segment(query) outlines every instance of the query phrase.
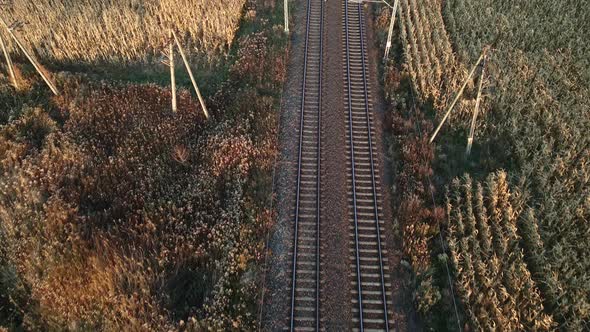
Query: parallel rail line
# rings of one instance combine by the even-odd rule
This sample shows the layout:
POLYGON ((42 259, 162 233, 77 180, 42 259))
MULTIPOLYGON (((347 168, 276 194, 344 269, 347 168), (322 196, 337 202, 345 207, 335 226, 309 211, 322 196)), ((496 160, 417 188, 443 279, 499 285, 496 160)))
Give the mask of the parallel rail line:
POLYGON ((348 0, 343 0, 343 25, 345 41, 344 62, 346 66, 345 77, 347 95, 347 149, 349 153, 347 171, 350 232, 351 267, 353 271, 350 275, 352 284, 353 320, 358 331, 389 331, 390 325, 388 302, 388 292, 391 288, 387 272, 386 250, 384 244, 380 179, 374 143, 375 131, 373 123, 372 106, 369 87, 368 62, 365 44, 365 28, 363 22, 363 9, 360 3, 349 6, 348 0))
POLYGON ((320 331, 320 213, 321 152, 321 116, 322 94, 324 0, 307 0, 307 17, 306 24, 302 95, 300 114, 299 143, 297 171, 297 183, 292 260, 292 277, 289 327, 291 331, 320 331))
MULTIPOLYGON (((355 330, 364 331, 390 331, 388 296, 391 286, 387 270, 387 251, 384 247, 383 218, 379 169, 374 143, 375 137, 368 69, 362 4, 349 5, 348 0, 343 0, 343 31, 346 43, 343 56, 345 66, 346 114, 347 180, 349 213, 348 218, 350 234, 350 279, 352 286, 353 321, 355 330)), ((322 74, 323 68, 324 0, 308 0, 305 39, 304 61, 299 133, 299 145, 297 167, 297 184, 292 257, 292 275, 289 331, 318 331, 322 329, 320 311, 320 279, 321 163, 321 144, 322 74)))

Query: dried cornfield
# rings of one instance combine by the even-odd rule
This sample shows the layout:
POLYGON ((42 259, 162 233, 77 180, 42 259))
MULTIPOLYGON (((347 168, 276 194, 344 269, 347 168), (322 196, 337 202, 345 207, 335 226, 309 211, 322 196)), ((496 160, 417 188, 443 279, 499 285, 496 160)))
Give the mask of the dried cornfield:
POLYGON ((451 190, 447 195, 447 207, 449 223, 449 245, 452 264, 456 272, 456 285, 473 329, 479 331, 489 331, 498 329, 504 331, 551 331, 555 326, 552 316, 543 312, 543 300, 524 259, 523 250, 520 245, 521 237, 516 226, 522 212, 522 205, 518 199, 518 195, 511 194, 505 172, 499 172, 489 176, 485 183, 475 185, 469 176, 454 181, 451 190))
POLYGON ((420 2, 405 0, 401 0, 399 14, 401 18, 400 29, 400 37, 404 50, 406 70, 411 78, 415 90, 423 100, 432 99, 436 108, 444 108, 461 84, 462 80, 467 77, 467 66, 460 62, 453 52, 449 36, 446 30, 441 11, 441 0, 429 0, 420 2))
MULTIPOLYGON (((19 34, 26 44, 32 48, 46 61, 69 63, 148 63, 158 56, 167 37, 168 26, 177 29, 190 54, 213 56, 227 52, 237 31, 245 0, 212 1, 204 0, 107 0, 103 1, 81 0, 42 0, 38 1, 14 0, 12 5, 0 13, 7 22, 19 21, 27 23, 19 34)), ((11 45, 11 49, 15 52, 15 45, 11 45)))

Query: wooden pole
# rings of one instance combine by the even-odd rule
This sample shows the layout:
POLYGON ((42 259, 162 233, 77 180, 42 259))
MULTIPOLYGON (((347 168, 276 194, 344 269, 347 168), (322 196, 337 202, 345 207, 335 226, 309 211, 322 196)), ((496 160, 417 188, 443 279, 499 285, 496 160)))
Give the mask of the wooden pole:
POLYGON ((59 94, 57 89, 53 83, 42 71, 39 64, 38 64, 26 50, 14 33, 13 33, 11 29, 1 17, 0 22, 2 23, 10 35, 34 67, 55 95, 59 94))
POLYGON ((470 154, 473 142, 476 122, 479 111, 480 100, 485 73, 486 57, 484 56, 481 75, 480 78, 477 96, 472 120, 470 130, 467 146, 466 153, 468 155, 470 154))
POLYGON ((18 85, 15 74, 13 69, 13 65, 10 56, 6 47, 3 39, 1 35, 0 36, 0 44, 4 54, 9 73, 12 81, 15 88, 18 89, 18 85))
POLYGON ((288 4, 288 0, 284 0, 284 26, 285 24, 284 31, 287 33, 289 33, 289 15, 288 4))
POLYGON ((170 71, 171 83, 172 105, 172 111, 175 112, 177 111, 176 84, 175 79, 175 75, 174 52, 174 43, 172 34, 172 30, 170 30, 169 37, 170 37, 169 52, 169 61, 170 71))
POLYGON ((384 61, 387 60, 390 50, 392 43, 392 38, 395 20, 396 15, 398 6, 399 0, 396 0, 393 7, 392 12, 388 34, 387 42, 385 50, 384 61))
POLYGON ((486 50, 484 50, 480 56, 476 63, 473 67, 467 78, 464 82, 462 86, 443 118, 433 134, 429 142, 432 143, 445 122, 453 109, 453 108, 459 99, 462 95, 466 86, 473 75, 476 69, 484 57, 486 52, 486 50))
POLYGON ((204 114, 207 120, 209 116, 206 106, 199 89, 197 85, 185 54, 181 45, 173 29, 172 32, 173 36, 182 58, 185 66, 188 72, 193 86, 195 90, 203 110, 204 114))

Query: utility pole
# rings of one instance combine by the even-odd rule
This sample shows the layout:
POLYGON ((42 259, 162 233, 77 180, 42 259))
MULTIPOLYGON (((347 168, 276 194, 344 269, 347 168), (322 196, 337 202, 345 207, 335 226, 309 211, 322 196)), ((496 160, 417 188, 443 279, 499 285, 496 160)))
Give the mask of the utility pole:
POLYGON ((180 54, 182 58, 187 71, 191 80, 191 81, 196 93, 206 119, 208 119, 209 115, 203 98, 197 85, 195 80, 191 69, 185 54, 177 36, 173 29, 172 34, 178 48, 180 54))
POLYGON ((41 67, 33 57, 28 53, 26 49, 17 37, 13 32, 13 29, 17 28, 23 24, 19 23, 8 26, 4 20, 0 17, 0 22, 6 29, 9 34, 27 58, 55 95, 58 95, 59 93, 55 85, 48 76, 42 71, 41 67))
POLYGON ((485 69, 487 57, 488 56, 484 55, 479 84, 476 102, 472 119, 468 141, 466 151, 466 155, 469 155, 471 152, 474 136, 476 121, 478 116, 480 103, 483 84, 484 79, 485 75, 485 69))
POLYGON ((390 50, 392 42, 393 29, 394 27, 395 19, 398 7, 399 0, 395 0, 394 7, 393 5, 389 29, 388 34, 387 42, 385 50, 384 61, 386 61, 388 57, 390 50))
POLYGON ((488 48, 486 46, 480 56, 473 67, 468 76, 465 80, 462 86, 442 119, 440 123, 434 132, 429 141, 429 143, 432 143, 436 137, 438 133, 446 121, 454 107, 462 95, 467 85, 478 67, 485 56, 488 48))
POLYGON ((172 111, 175 112, 177 111, 176 84, 175 79, 175 75, 174 52, 174 39, 172 29, 170 29, 169 36, 169 62, 171 81, 172 106, 172 111))
POLYGON ((348 0, 349 2, 354 3, 383 3, 392 9, 392 13, 390 21, 386 47, 385 49, 384 62, 388 57, 392 43, 392 38, 395 19, 398 7, 399 0, 395 0, 395 2, 393 6, 388 3, 387 1, 383 0, 348 0))
POLYGON ((284 22, 285 30, 284 28, 285 33, 289 34, 289 17, 288 4, 288 0, 284 0, 284 22))
POLYGON ((13 65, 8 50, 5 45, 4 41, 1 35, 0 36, 0 45, 3 51, 10 76, 12 81, 15 88, 18 89, 18 85, 15 74, 13 69, 13 65))

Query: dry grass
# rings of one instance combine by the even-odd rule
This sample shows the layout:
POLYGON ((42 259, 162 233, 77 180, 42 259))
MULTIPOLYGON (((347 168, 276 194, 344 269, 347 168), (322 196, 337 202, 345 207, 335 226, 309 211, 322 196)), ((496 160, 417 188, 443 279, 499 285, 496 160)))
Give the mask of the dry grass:
MULTIPOLYGON (((3 18, 9 22, 17 20, 27 23, 20 34, 26 45, 32 47, 45 60, 64 62, 86 62, 149 63, 160 54, 160 50, 167 35, 167 27, 172 26, 176 28, 191 54, 217 55, 227 51, 237 30, 245 0, 212 1, 208 0, 165 0, 161 1, 149 0, 106 0, 102 1, 84 0, 43 0, 39 1, 15 0, 12 8, 2 12, 3 18)), ((12 44, 11 49, 16 50, 12 44)))

